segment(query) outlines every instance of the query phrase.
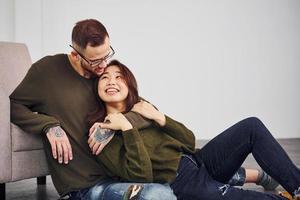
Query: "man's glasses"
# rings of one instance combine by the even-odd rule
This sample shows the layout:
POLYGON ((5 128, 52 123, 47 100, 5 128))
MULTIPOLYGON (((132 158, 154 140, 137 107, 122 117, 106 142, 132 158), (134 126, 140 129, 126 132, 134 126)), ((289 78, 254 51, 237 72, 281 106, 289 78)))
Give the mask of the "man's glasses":
POLYGON ((71 45, 68 45, 75 51, 80 55, 80 58, 81 56, 83 60, 84 59, 92 68, 100 66, 103 62, 108 60, 112 58, 115 53, 114 49, 110 46, 111 52, 110 50, 109 54, 102 58, 95 60, 93 60, 93 61, 86 58, 76 49, 71 45))

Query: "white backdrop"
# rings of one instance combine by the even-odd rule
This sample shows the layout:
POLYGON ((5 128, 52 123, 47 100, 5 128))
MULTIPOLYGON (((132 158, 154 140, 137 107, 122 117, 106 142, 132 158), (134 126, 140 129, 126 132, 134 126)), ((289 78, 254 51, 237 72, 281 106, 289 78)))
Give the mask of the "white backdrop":
POLYGON ((76 21, 88 18, 95 18, 104 23, 110 33, 112 45, 116 51, 115 57, 130 67, 138 80, 141 95, 153 103, 161 110, 172 117, 183 122, 194 131, 197 139, 210 139, 237 121, 250 116, 256 116, 263 120, 276 138, 300 137, 300 36, 300 1, 296 0, 191 0, 184 1, 178 0, 130 0, 126 1, 118 0, 18 0, 12 1, 2 0, 0 11, 6 11, 0 21, 2 26, 0 40, 23 42, 29 46, 30 52, 34 61, 45 55, 63 52, 68 53, 72 28, 76 21))

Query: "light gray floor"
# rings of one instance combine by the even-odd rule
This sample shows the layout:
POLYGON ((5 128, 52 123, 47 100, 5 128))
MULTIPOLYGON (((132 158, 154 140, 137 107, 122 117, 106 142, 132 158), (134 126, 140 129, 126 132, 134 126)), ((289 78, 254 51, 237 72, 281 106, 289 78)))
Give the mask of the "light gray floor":
MULTIPOLYGON (((11 200, 21 200, 25 199, 32 200, 54 200, 58 198, 58 195, 52 183, 50 176, 47 176, 47 184, 44 186, 37 186, 36 179, 30 179, 7 184, 6 187, 7 190, 6 195, 6 199, 11 200)), ((300 138, 296 139, 283 139, 279 140, 279 142, 287 152, 296 165, 300 166, 300 138)), ((256 168, 258 167, 253 157, 250 155, 245 162, 243 166, 250 168, 256 168)), ((260 191, 264 190, 260 187, 253 184, 247 184, 244 188, 260 191)), ((197 141, 197 148, 202 146, 208 141, 197 141)), ((283 188, 279 188, 279 190, 281 189, 283 188)))

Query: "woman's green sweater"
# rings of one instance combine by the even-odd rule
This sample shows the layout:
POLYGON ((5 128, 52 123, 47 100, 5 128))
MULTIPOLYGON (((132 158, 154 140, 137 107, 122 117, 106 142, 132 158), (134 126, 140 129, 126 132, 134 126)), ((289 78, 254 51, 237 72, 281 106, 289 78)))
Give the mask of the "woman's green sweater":
POLYGON ((182 124, 166 116, 166 124, 163 128, 155 125, 139 130, 135 128, 122 132, 118 131, 109 143, 97 157, 97 160, 105 166, 105 171, 109 176, 118 178, 125 181, 138 182, 149 182, 168 183, 175 179, 180 159, 183 153, 193 153, 195 149, 195 138, 192 132, 182 124))

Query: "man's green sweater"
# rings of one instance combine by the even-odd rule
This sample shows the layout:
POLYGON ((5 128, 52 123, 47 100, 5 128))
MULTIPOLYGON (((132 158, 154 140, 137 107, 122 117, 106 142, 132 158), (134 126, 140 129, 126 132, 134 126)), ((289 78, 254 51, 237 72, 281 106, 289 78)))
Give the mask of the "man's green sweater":
MULTIPOLYGON (((106 176, 101 165, 92 154, 87 142, 88 138, 88 130, 87 115, 97 107, 97 101, 95 97, 94 90, 95 80, 82 77, 74 70, 68 59, 68 55, 62 54, 58 55, 45 57, 32 65, 24 79, 10 96, 11 102, 11 121, 27 132, 35 134, 41 134, 43 141, 50 172, 54 184, 60 195, 73 191, 85 188, 93 185, 106 176), (45 131, 50 127, 60 125, 66 133, 69 139, 73 153, 73 160, 67 164, 60 164, 53 158, 50 144, 46 136, 45 131)), ((142 127, 146 123, 141 117, 131 112, 127 116, 134 126, 137 124, 142 127)))
POLYGON ((97 157, 98 161, 104 165, 106 172, 112 176, 119 177, 122 181, 147 182, 170 183, 175 179, 180 160, 183 153, 193 153, 195 149, 195 138, 192 132, 182 124, 166 116, 166 122, 165 126, 161 127, 154 125, 142 129, 135 128, 122 132, 118 131, 110 142, 97 157))

